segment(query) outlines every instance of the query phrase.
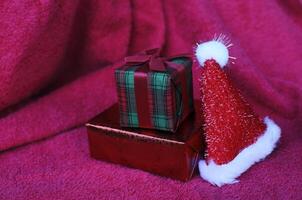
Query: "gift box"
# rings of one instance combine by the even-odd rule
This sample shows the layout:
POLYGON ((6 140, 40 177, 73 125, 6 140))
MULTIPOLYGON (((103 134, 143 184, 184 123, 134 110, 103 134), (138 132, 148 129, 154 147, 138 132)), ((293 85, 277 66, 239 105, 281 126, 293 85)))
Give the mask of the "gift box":
POLYGON ((190 57, 186 55, 180 55, 167 58, 159 57, 159 49, 153 49, 141 53, 137 55, 131 56, 125 58, 125 65, 115 71, 116 84, 117 88, 121 126, 126 127, 157 129, 160 130, 175 132, 178 126, 193 110, 192 83, 192 61, 190 57))
POLYGON ((168 134, 164 131, 148 129, 137 129, 121 127, 119 122, 118 105, 116 104, 105 111, 86 124, 88 135, 90 153, 93 158, 144 170, 156 174, 184 181, 188 180, 193 176, 199 159, 202 154, 203 150, 202 123, 193 113, 189 115, 179 128, 177 132, 168 134))

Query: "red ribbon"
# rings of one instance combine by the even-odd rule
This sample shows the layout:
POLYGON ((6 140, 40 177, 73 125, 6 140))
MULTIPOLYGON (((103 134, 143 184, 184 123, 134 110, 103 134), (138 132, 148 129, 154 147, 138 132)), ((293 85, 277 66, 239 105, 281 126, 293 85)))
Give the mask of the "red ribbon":
POLYGON ((147 73, 142 70, 144 70, 143 68, 139 68, 139 69, 135 71, 135 75, 134 79, 135 83, 135 91, 136 105, 139 125, 144 128, 153 128, 151 116, 152 110, 148 107, 150 107, 148 89, 148 82, 147 73))
POLYGON ((156 49, 152 49, 144 51, 138 54, 133 56, 129 56, 125 58, 125 60, 126 64, 130 65, 137 64, 149 63, 149 66, 150 70, 157 71, 165 71, 166 69, 165 64, 164 66, 163 59, 159 56, 160 54, 160 49, 158 48, 154 48, 156 49))
POLYGON ((168 61, 174 58, 181 57, 190 57, 189 54, 183 54, 166 58, 160 57, 160 48, 155 48, 153 49, 149 49, 132 56, 125 57, 125 63, 128 65, 138 65, 146 63, 148 63, 149 69, 153 71, 159 71, 163 72, 166 71, 166 66, 172 66, 173 68, 177 68, 178 64, 168 61))

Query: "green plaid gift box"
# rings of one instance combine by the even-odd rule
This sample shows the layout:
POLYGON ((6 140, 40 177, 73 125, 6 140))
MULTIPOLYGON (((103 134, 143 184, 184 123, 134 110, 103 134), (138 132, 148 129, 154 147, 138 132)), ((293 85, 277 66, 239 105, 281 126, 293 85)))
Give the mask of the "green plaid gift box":
POLYGON ((159 130, 175 132, 178 126, 193 109, 192 74, 192 60, 188 57, 175 57, 164 62, 165 70, 159 71, 150 69, 150 62, 146 61, 141 63, 133 63, 133 65, 126 64, 126 65, 116 70, 115 75, 118 96, 120 115, 120 125, 126 127, 158 129, 159 130))

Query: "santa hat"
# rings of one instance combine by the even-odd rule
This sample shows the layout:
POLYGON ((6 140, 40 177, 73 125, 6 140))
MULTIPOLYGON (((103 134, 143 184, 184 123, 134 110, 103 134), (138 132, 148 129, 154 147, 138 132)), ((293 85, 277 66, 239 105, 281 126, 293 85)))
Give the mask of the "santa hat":
POLYGON ((253 110, 240 93, 231 82, 226 73, 222 69, 228 62, 229 54, 228 47, 232 45, 225 42, 224 37, 220 37, 211 41, 203 43, 197 45, 196 54, 197 59, 202 67, 200 80, 202 105, 204 118, 204 129, 207 147, 206 148, 205 160, 199 160, 199 169, 201 177, 214 185, 220 186, 237 182, 236 178, 238 177, 255 163, 263 159, 271 153, 275 147, 281 135, 281 130, 270 118, 266 117, 263 119, 256 115, 253 110))

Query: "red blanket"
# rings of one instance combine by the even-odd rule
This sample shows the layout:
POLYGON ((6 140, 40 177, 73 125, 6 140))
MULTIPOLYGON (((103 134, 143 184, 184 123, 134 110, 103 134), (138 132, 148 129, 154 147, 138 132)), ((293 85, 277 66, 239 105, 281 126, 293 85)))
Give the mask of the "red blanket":
MULTIPOLYGON (((0 5, 0 174, 0 199, 143 199, 234 199, 238 198, 265 199, 302 199, 302 157, 301 113, 302 81, 302 3, 298 0, 258 1, 188 0, 184 1, 160 0, 145 1, 139 0, 102 1, 92 0, 57 1, 53 0, 36 1, 32 0, 1 0, 0 5), (120 65, 123 57, 148 48, 161 46, 167 55, 192 51, 196 41, 209 40, 216 33, 223 33, 230 37, 234 45, 230 50, 230 55, 237 58, 236 62, 228 66, 228 72, 235 84, 242 90, 244 95, 260 114, 269 115, 281 126, 283 133, 279 146, 273 154, 264 161, 254 166, 246 173, 240 177, 240 183, 220 188, 213 187, 198 177, 187 183, 183 183, 136 170, 91 159, 88 152, 86 132, 82 124, 115 102, 116 96, 113 74, 114 69, 120 65)), ((194 78, 194 86, 195 98, 199 97, 196 72, 194 78)))

